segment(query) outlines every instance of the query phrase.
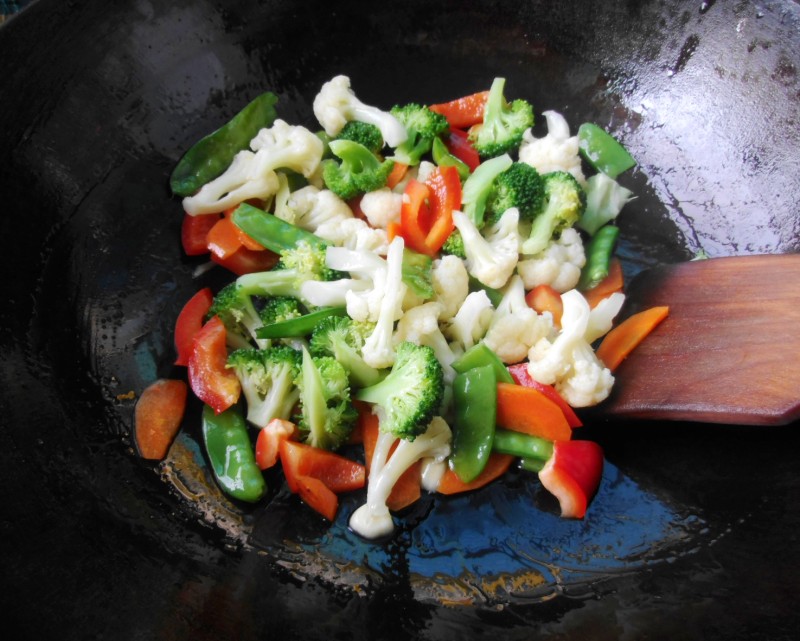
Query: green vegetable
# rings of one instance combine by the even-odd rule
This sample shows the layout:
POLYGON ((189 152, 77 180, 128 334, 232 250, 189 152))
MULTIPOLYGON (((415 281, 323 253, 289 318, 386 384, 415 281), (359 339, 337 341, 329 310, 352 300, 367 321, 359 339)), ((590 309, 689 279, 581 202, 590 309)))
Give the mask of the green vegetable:
POLYGON ((391 159, 382 160, 366 147, 356 142, 345 140, 333 140, 329 146, 331 151, 340 161, 331 159, 322 161, 322 176, 326 186, 343 200, 348 200, 364 193, 376 190, 386 185, 389 174, 393 167, 394 163, 391 159))
POLYGON ((405 341, 397 345, 394 365, 386 378, 372 386, 364 388, 357 392, 355 397, 359 400, 376 404, 379 411, 380 429, 401 438, 412 441, 426 430, 430 422, 440 410, 444 394, 443 370, 432 348, 405 341))
POLYGON ((581 272, 581 276, 577 288, 582 291, 590 289, 596 285, 608 275, 610 263, 619 233, 619 227, 612 225, 606 225, 598 230, 591 239, 586 248, 586 262, 581 272))
POLYGON ((519 209, 519 222, 531 222, 544 208, 544 190, 543 181, 537 170, 532 166, 523 162, 514 162, 509 168, 498 174, 492 184, 486 203, 487 224, 493 224, 497 222, 505 211, 513 207, 519 209))
POLYGON ((433 297, 435 292, 432 282, 432 266, 433 262, 432 258, 428 256, 404 247, 402 266, 402 277, 403 281, 416 295, 425 300, 433 297))
POLYGON ((341 316, 330 316, 320 321, 314 329, 309 342, 309 349, 313 356, 329 356, 334 358, 347 370, 351 384, 361 387, 373 385, 383 378, 382 372, 366 364, 360 352, 366 338, 374 328, 370 323, 361 323, 354 321, 346 315, 341 316))
POLYGON ((256 333, 259 338, 293 338, 308 336, 320 322, 334 316, 338 317, 346 315, 346 308, 340 307, 327 307, 317 309, 312 312, 296 317, 266 325, 258 329, 256 333))
POLYGON ((254 306, 251 296, 235 280, 221 289, 214 297, 207 317, 218 316, 226 328, 226 340, 228 345, 235 348, 245 348, 253 345, 257 336, 257 331, 263 324, 259 313, 254 306))
POLYGON ((503 293, 499 290, 488 286, 479 281, 478 279, 471 275, 470 274, 468 279, 470 292, 480 291, 484 291, 492 304, 496 309, 503 298, 503 293))
POLYGON ((435 164, 440 167, 451 166, 455 167, 458 172, 460 178, 463 182, 470 174, 470 167, 464 162, 450 153, 444 142, 438 136, 433 140, 432 147, 432 157, 435 164))
POLYGON ((494 367, 490 364, 472 368, 456 376, 453 383, 453 399, 455 415, 453 431, 452 453, 450 459, 450 465, 461 481, 467 483, 475 479, 484 468, 491 452, 495 429, 497 402, 497 380, 494 367))
POLYGON ((214 475, 221 489, 232 498, 247 502, 257 502, 265 495, 267 488, 261 471, 256 463, 254 452, 245 421, 237 408, 232 407, 217 415, 210 406, 205 405, 202 414, 202 430, 205 446, 214 475))
POLYGON ((461 375, 474 368, 488 366, 492 367, 497 382, 514 383, 514 380, 510 373, 499 357, 483 342, 479 342, 467 350, 455 361, 452 364, 453 369, 461 375))
POLYGON ((267 299, 259 314, 263 326, 280 323, 303 316, 304 312, 298 299, 288 296, 275 296, 267 299))
POLYGON ((505 78, 495 78, 491 86, 485 108, 483 122, 471 128, 469 134, 469 139, 473 146, 482 158, 492 158, 514 150, 520 146, 524 132, 534 124, 534 117, 532 105, 525 100, 519 99, 508 103, 504 96, 505 78))
POLYGON ((484 224, 484 217, 487 200, 491 191, 492 185, 498 175, 512 166, 513 162, 509 155, 505 154, 481 163, 463 184, 462 211, 480 229, 484 224))
POLYGON ((564 171, 556 171, 543 175, 544 194, 545 200, 544 210, 534 219, 529 236, 522 244, 522 253, 528 255, 534 255, 544 250, 552 239, 560 234, 563 230, 572 226, 578 221, 585 209, 586 195, 584 190, 572 174, 564 171))
POLYGON ((200 140, 191 147, 181 159, 171 174, 170 185, 173 194, 180 196, 189 196, 195 193, 205 184, 222 174, 228 168, 237 152, 246 149, 261 128, 270 127, 278 116, 275 107, 277 96, 271 92, 267 92, 254 99, 226 124, 200 140))
POLYGON ((278 345, 264 349, 237 349, 228 356, 227 366, 235 371, 247 403, 247 421, 259 427, 264 427, 272 418, 289 419, 299 394, 294 382, 300 371, 301 353, 287 345, 278 345))
POLYGON ((445 241, 440 250, 441 253, 455 256, 462 259, 466 259, 466 254, 462 237, 458 229, 454 229, 445 241))
POLYGON ((243 203, 237 207, 233 214, 233 222, 246 233, 263 246, 272 251, 277 253, 294 248, 301 242, 321 247, 326 247, 328 242, 312 233, 302 229, 271 214, 246 203, 243 203))
POLYGON ((499 428, 495 430, 492 448, 496 452, 510 455, 521 458, 527 461, 546 461, 551 458, 553 451, 553 443, 545 439, 519 432, 499 428))
POLYGON ((378 154, 384 146, 384 141, 380 129, 374 124, 358 121, 349 121, 344 126, 342 130, 335 136, 335 140, 349 140, 361 144, 372 152, 378 154))
POLYGON ((424 106, 414 103, 410 103, 405 105, 393 107, 390 112, 405 127, 408 137, 405 141, 395 148, 395 152, 391 159, 397 162, 412 166, 418 165, 423 156, 431 150, 433 142, 438 136, 448 131, 449 127, 447 119, 442 115, 434 112, 424 106))
POLYGON ((297 424, 308 445, 328 450, 336 450, 344 444, 352 431, 358 414, 351 401, 348 375, 343 366, 332 357, 312 357, 308 350, 303 347, 301 371, 296 383, 300 391, 300 400, 301 410, 297 424))
POLYGON ((584 123, 579 128, 578 133, 580 153, 593 168, 613 178, 636 165, 636 161, 624 147, 612 136, 599 126, 591 123, 584 123))

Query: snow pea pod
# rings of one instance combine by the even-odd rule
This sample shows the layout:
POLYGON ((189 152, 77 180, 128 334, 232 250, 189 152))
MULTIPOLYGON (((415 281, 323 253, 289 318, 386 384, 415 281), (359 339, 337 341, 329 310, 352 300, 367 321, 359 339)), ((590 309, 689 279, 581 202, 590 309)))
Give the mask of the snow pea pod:
POLYGON ((590 289, 596 285, 608 275, 610 263, 619 233, 619 229, 616 225, 607 224, 599 229, 592 237, 586 249, 586 262, 582 270, 577 288, 582 291, 590 289))
POLYGON ((298 317, 266 325, 257 329, 256 332, 257 337, 266 339, 277 338, 284 338, 301 337, 309 335, 319 323, 324 319, 333 316, 345 316, 347 313, 345 307, 324 307, 298 317))
POLYGON ((234 211, 232 217, 233 223, 260 244, 270 250, 277 253, 296 247, 301 242, 306 242, 310 245, 323 247, 328 245, 327 241, 306 230, 285 221, 265 211, 246 203, 242 203, 234 211))
POLYGON ((216 480, 223 491, 233 498, 247 502, 257 502, 265 495, 267 488, 263 475, 255 460, 254 449, 250 439, 244 418, 236 407, 232 407, 218 414, 207 404, 203 409, 202 418, 202 431, 206 449, 216 480))
POLYGON ((480 342, 464 352, 452 365, 456 372, 460 373, 464 373, 473 368, 489 365, 494 369, 496 382, 515 383, 514 379, 511 374, 498 356, 484 343, 480 342))
POLYGON ((462 482, 468 483, 476 478, 484 468, 492 451, 492 445, 494 440, 497 402, 496 395, 497 379, 492 364, 472 368, 456 376, 453 385, 453 399, 455 410, 452 451, 450 462, 452 469, 462 482))
POLYGON ((173 193, 179 196, 189 196, 195 193, 205 184, 222 174, 231 163, 236 153, 247 148, 260 129, 272 125, 277 116, 275 108, 277 97, 274 93, 266 92, 254 99, 226 124, 197 142, 186 153, 177 164, 170 177, 170 186, 173 193))
POLYGON ((578 131, 579 147, 581 154, 593 168, 604 173, 614 179, 620 174, 634 166, 637 162, 624 147, 611 135, 600 127, 592 123, 585 123, 580 126, 578 131))

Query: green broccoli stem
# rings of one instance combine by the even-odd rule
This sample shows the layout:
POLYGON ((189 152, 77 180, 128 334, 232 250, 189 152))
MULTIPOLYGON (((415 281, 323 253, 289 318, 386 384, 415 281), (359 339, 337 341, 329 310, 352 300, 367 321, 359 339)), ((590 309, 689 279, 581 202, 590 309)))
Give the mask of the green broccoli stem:
POLYGON ((581 291, 585 291, 597 285, 608 275, 611 260, 619 233, 619 227, 608 224, 599 229, 592 237, 586 249, 586 262, 582 270, 577 288, 581 291))
POLYGON ((270 250, 277 253, 294 248, 303 241, 312 246, 327 247, 329 243, 312 233, 298 227, 247 203, 241 203, 233 213, 233 221, 236 225, 260 244, 270 250))
POLYGON ((553 443, 545 439, 515 431, 498 428, 495 431, 492 446, 493 451, 514 456, 529 462, 541 462, 542 464, 551 458, 553 453, 553 443))
POLYGON ((491 191, 492 183, 498 175, 509 168, 514 163, 508 154, 502 155, 485 161, 480 164, 464 183, 463 187, 462 206, 463 213, 479 228, 483 227, 486 203, 491 191))

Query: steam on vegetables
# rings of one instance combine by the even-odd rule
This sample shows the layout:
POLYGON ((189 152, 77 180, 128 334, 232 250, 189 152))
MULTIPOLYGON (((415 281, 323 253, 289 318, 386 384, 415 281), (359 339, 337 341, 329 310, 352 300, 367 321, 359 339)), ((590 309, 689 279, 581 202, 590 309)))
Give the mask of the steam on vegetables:
MULTIPOLYGON (((602 476, 603 452, 595 443, 572 438, 581 421, 574 409, 601 403, 611 392, 621 344, 628 352, 647 332, 596 351, 623 304, 621 273, 613 253, 618 231, 614 220, 633 195, 615 179, 634 163, 627 151, 600 127, 586 122, 574 136, 560 113, 545 111, 546 135, 534 137, 534 108, 526 99, 510 98, 505 79, 496 77, 486 90, 434 105, 406 104, 383 109, 359 101, 346 75, 324 83, 313 102, 314 126, 293 125, 279 118, 275 94, 260 95, 224 126, 199 141, 181 159, 171 177, 172 192, 181 197, 184 214, 181 239, 188 256, 206 256, 231 273, 230 283, 215 292, 205 287, 187 302, 175 324, 176 364, 186 366, 189 387, 204 405, 202 432, 210 465, 222 490, 239 501, 258 502, 268 493, 262 470, 279 466, 290 490, 327 519, 335 519, 340 493, 365 489, 365 503, 348 517, 352 530, 370 539, 392 533, 395 513, 429 491, 450 494, 474 490, 503 475, 513 464, 531 472, 558 500, 564 517, 583 518, 602 476)), ((143 407, 136 427, 140 448, 163 456, 175 430, 152 427, 162 414, 184 415, 180 388, 171 403, 161 399, 156 412, 143 407)))

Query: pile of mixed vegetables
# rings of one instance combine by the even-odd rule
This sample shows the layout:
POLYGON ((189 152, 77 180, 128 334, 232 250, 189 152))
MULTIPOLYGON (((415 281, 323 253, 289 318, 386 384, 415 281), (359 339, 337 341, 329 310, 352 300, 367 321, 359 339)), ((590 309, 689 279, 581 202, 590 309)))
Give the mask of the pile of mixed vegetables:
POLYGON ((163 459, 181 423, 189 389, 203 402, 202 431, 208 459, 220 488, 234 499, 255 503, 267 495, 263 471, 280 465, 288 488, 327 519, 335 519, 339 493, 366 488, 365 504, 348 517, 352 530, 370 539, 393 532, 393 514, 419 499, 423 491, 451 494, 474 490, 503 475, 515 462, 532 473, 558 499, 563 516, 582 518, 602 476, 603 452, 596 443, 572 438, 581 421, 574 409, 601 403, 611 392, 614 368, 667 313, 665 308, 645 311, 613 326, 624 299, 621 267, 613 253, 619 230, 614 220, 633 194, 615 179, 635 163, 626 150, 604 130, 587 122, 574 136, 560 113, 546 111, 547 135, 533 137, 534 107, 523 99, 507 100, 502 77, 485 91, 436 105, 404 104, 385 110, 360 102, 344 75, 325 82, 312 104, 320 132, 278 119, 274 93, 260 95, 224 126, 201 140, 185 154, 171 176, 171 191, 183 199, 182 245, 189 256, 207 255, 236 278, 216 292, 203 288, 184 305, 175 325, 176 364, 187 368, 188 380, 162 379, 145 389, 136 406, 136 438, 142 457, 163 459))

